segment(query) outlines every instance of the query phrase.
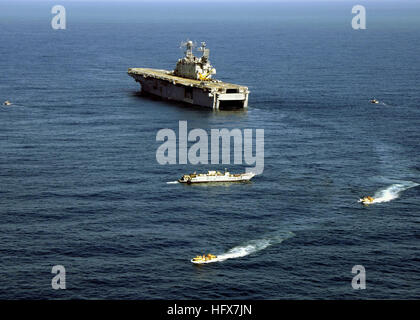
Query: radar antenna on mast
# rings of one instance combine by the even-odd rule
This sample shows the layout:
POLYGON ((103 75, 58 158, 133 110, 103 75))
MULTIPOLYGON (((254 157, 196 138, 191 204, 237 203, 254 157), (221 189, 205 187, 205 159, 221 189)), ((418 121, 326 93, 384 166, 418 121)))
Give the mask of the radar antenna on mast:
POLYGON ((190 40, 185 41, 187 42, 181 42, 180 48, 186 48, 186 51, 184 52, 186 57, 190 58, 193 57, 193 48, 196 47, 196 43, 190 40))
POLYGON ((208 60, 209 56, 210 50, 206 48, 206 44, 205 42, 201 42, 201 47, 198 48, 198 51, 202 52, 202 57, 205 59, 203 60, 208 60))
POLYGON ((201 42, 201 47, 198 48, 198 51, 204 51, 206 47, 206 43, 205 42, 201 42))

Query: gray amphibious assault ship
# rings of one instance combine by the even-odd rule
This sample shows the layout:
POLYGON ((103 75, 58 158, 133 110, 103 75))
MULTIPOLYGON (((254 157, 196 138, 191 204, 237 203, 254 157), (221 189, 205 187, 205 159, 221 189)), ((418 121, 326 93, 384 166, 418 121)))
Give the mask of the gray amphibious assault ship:
POLYGON ((186 46, 185 56, 178 60, 175 70, 171 71, 157 69, 143 68, 128 68, 128 74, 141 84, 142 93, 145 93, 160 97, 164 99, 184 102, 214 109, 223 109, 246 108, 248 105, 248 96, 250 92, 247 87, 223 82, 211 78, 217 72, 211 65, 209 59, 210 50, 206 48, 206 44, 203 41, 199 49, 202 53, 201 57, 194 56, 193 51, 194 46, 192 41, 188 41, 182 45, 186 46))

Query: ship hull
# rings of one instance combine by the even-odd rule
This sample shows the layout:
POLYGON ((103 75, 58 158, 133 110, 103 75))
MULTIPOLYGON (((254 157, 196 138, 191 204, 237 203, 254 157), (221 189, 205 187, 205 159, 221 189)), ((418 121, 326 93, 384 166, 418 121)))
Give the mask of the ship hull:
POLYGON ((249 91, 247 87, 222 82, 210 81, 202 81, 178 77, 173 75, 168 71, 164 70, 137 68, 133 68, 128 70, 128 74, 134 78, 136 82, 140 83, 142 93, 149 94, 159 97, 163 99, 181 102, 217 110, 222 109, 238 109, 247 108, 249 91))
POLYGON ((255 175, 253 174, 245 174, 240 177, 220 176, 209 176, 197 177, 189 179, 179 179, 178 182, 183 183, 189 184, 204 183, 216 183, 225 182, 223 183, 230 182, 247 182, 251 180, 255 175))
POLYGON ((189 260, 191 261, 191 263, 198 265, 211 263, 219 261, 217 258, 214 258, 214 259, 203 261, 194 261, 193 259, 189 260))

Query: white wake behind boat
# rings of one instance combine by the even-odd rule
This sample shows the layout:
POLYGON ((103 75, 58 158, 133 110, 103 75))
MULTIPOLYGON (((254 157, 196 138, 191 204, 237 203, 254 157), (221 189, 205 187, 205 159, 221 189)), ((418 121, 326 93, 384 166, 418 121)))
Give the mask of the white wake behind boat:
POLYGON ((252 173, 232 174, 227 171, 223 173, 216 171, 208 171, 208 173, 200 174, 195 173, 183 175, 177 182, 190 184, 195 183, 202 183, 223 182, 239 182, 248 181, 252 179, 256 174, 252 173))

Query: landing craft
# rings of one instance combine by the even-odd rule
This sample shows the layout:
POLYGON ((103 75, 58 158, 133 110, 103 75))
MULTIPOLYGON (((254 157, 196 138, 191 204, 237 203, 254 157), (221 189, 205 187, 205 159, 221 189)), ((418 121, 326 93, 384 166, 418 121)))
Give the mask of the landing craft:
POLYGON ((249 181, 256 175, 252 172, 248 173, 236 174, 232 174, 227 171, 223 173, 216 171, 209 171, 205 174, 198 174, 196 173, 183 175, 177 182, 190 184, 195 183, 201 183, 222 182, 240 182, 249 181))

